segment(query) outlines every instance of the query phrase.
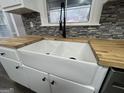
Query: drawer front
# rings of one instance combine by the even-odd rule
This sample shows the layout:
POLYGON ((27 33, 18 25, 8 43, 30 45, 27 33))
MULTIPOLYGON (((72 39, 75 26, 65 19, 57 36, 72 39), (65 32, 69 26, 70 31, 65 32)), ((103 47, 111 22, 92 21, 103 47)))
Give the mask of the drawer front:
POLYGON ((11 59, 15 60, 19 60, 18 56, 17 55, 17 51, 13 49, 8 48, 0 47, 0 57, 8 58, 11 59))

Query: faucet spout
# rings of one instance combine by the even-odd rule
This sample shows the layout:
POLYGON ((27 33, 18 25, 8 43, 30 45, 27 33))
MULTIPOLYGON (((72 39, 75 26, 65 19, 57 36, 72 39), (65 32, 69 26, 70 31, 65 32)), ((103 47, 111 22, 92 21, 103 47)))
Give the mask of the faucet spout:
POLYGON ((65 2, 62 2, 61 5, 60 18, 59 25, 60 23, 60 31, 62 31, 62 35, 65 39, 66 37, 66 13, 65 6, 65 2), (62 17, 63 17, 63 18, 62 19, 62 17))

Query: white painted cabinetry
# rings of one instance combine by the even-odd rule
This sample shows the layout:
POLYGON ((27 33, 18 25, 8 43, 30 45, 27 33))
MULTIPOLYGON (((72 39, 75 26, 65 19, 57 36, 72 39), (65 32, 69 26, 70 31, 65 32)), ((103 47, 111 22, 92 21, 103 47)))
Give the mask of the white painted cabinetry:
POLYGON ((61 78, 47 73, 43 72, 37 70, 23 65, 23 67, 22 65, 23 71, 26 77, 26 80, 28 84, 32 90, 38 93, 94 93, 94 88, 82 85, 68 80, 64 79, 61 78))
POLYGON ((47 73, 39 71, 29 67, 25 66, 23 66, 23 70, 25 75, 26 75, 26 79, 28 82, 28 84, 32 90, 38 93, 50 93, 50 89, 48 75, 47 73))
POLYGON ((0 57, 6 58, 14 60, 16 60, 17 63, 19 61, 19 57, 18 57, 16 49, 12 49, 3 47, 0 47, 0 57))
POLYGON ((39 8, 38 3, 39 5, 40 0, 0 0, 0 3, 3 9, 8 12, 19 14, 27 13, 28 12, 35 11, 39 12, 39 8))
MULTIPOLYGON (((102 72, 102 67, 100 71, 99 69, 98 76, 97 74, 93 74, 95 75, 95 81, 93 78, 92 82, 93 81, 91 85, 89 84, 82 83, 80 79, 79 81, 81 82, 76 82, 75 80, 62 77, 56 74, 53 74, 49 72, 51 71, 47 72, 47 71, 45 72, 40 69, 28 66, 29 65, 24 65, 21 59, 19 58, 18 53, 16 49, 12 49, 8 48, 0 47, 0 61, 3 66, 11 79, 16 82, 31 89, 32 90, 38 93, 98 93, 99 89, 103 79, 104 79, 103 74, 103 72, 105 77, 105 71, 102 72), (99 74, 100 72, 101 74, 101 75, 99 74), (100 78, 102 79, 97 79, 100 78)), ((73 73, 76 73, 72 69, 73 73)), ((88 76, 84 78, 89 78, 88 76)), ((78 77, 76 74, 75 77, 78 77)), ((80 72, 81 73, 79 69, 78 72, 80 72)), ((70 75, 71 71, 70 73, 67 73, 70 75)), ((48 62, 46 65, 49 64, 48 62)), ((36 63, 35 60, 34 63, 36 63)), ((62 65, 61 65, 61 66, 65 67, 62 65)), ((59 68, 56 69, 59 70, 59 68)), ((29 60, 28 62, 30 62, 29 60)), ((43 67, 42 68, 43 70, 43 67)), ((83 80, 83 77, 82 78, 83 80)))
POLYGON ((53 75, 50 75, 50 81, 52 92, 53 93, 94 93, 94 89, 93 88, 82 85, 79 84, 68 80, 57 77, 53 75))
POLYGON ((26 80, 24 74, 23 67, 22 69, 21 64, 13 60, 5 58, 0 57, 0 61, 7 73, 10 78, 14 81, 29 88, 29 86, 28 86, 26 81, 24 80, 26 80))
POLYGON ((37 70, 23 65, 13 60, 12 60, 5 58, 0 57, 0 61, 8 74, 11 79, 16 82, 31 89, 32 90, 38 93, 94 93, 94 89, 90 87, 85 86, 71 81, 64 79, 61 78, 47 73, 43 72, 37 70))

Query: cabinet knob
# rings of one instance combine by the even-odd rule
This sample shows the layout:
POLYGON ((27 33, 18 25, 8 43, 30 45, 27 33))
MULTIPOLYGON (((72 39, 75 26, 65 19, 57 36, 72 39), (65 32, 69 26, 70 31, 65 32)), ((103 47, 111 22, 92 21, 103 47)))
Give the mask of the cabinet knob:
POLYGON ((1 56, 2 54, 2 56, 6 54, 4 53, 0 53, 1 56))
POLYGON ((21 66, 16 66, 16 69, 19 69, 20 67, 21 66))
POLYGON ((55 83, 55 81, 53 81, 52 80, 51 85, 54 85, 55 83))
POLYGON ((42 81, 46 81, 46 77, 45 76, 42 80, 42 81))

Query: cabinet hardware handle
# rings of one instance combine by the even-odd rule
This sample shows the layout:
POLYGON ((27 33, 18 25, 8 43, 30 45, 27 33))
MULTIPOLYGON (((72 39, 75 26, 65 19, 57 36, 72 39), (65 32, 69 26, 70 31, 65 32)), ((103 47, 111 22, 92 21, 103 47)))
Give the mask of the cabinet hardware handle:
POLYGON ((53 81, 52 80, 51 85, 54 85, 55 83, 55 81, 53 81))
POLYGON ((42 81, 46 81, 46 77, 45 76, 42 80, 42 81))
POLYGON ((21 66, 16 66, 16 69, 19 69, 20 67, 21 66))
POLYGON ((0 53, 1 56, 2 54, 2 56, 6 54, 4 53, 0 53))

